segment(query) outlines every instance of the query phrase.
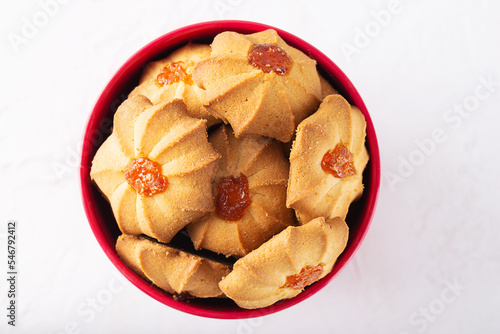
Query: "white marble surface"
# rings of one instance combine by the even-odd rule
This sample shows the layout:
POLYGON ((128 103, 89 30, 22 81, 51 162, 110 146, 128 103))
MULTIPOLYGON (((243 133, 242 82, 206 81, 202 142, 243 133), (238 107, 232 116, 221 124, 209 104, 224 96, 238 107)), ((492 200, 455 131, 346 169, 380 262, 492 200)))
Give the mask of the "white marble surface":
POLYGON ((185 1, 62 1, 57 7, 45 5, 56 0, 3 1, 0 13, 1 38, 0 161, 0 267, 7 272, 6 227, 8 219, 18 220, 18 314, 15 328, 7 325, 7 279, 0 279, 0 333, 133 333, 144 332, 189 333, 499 333, 500 279, 499 169, 500 43, 499 1, 404 0, 308 1, 231 0, 185 1), (322 291, 306 301, 287 310, 260 319, 230 321, 207 319, 184 314, 156 302, 120 277, 95 240, 84 215, 78 181, 78 162, 82 133, 92 107, 105 84, 124 61, 150 40, 181 26, 214 19, 241 19, 268 23, 300 36, 330 56, 353 81, 368 107, 377 131, 381 150, 383 179, 377 212, 364 244, 346 269, 322 291), (391 16, 376 14, 391 9, 391 16), (369 38, 363 38, 360 32, 368 30, 369 38))

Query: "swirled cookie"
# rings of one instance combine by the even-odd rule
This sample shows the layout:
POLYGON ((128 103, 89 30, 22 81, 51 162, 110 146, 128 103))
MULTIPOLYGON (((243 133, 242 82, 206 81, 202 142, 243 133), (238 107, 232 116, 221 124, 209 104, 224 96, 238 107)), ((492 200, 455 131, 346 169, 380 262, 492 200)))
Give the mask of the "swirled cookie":
POLYGON ((114 115, 114 130, 98 150, 93 160, 90 176, 109 201, 120 230, 124 233, 133 235, 144 234, 163 242, 169 242, 174 235, 187 224, 214 210, 211 189, 211 184, 215 174, 220 156, 207 141, 206 120, 187 117, 184 103, 179 100, 153 106, 147 98, 141 95, 136 95, 123 102, 114 115))
POLYGON ((307 222, 317 217, 333 218, 339 216, 345 219, 350 205, 355 199, 361 196, 363 190, 362 173, 369 159, 365 144, 365 132, 366 124, 363 114, 355 107, 351 107, 347 101, 340 95, 330 95, 324 99, 318 111, 299 124, 295 140, 290 153, 290 175, 287 193, 287 206, 294 209, 297 217, 301 223, 307 222))
POLYGON ((237 137, 248 134, 260 135, 278 139, 283 142, 290 141, 298 123, 315 111, 321 100, 321 87, 320 80, 316 67, 316 61, 308 57, 300 51, 286 44, 273 29, 248 35, 244 35, 233 32, 224 32, 216 36, 211 45, 212 49, 211 56, 197 63, 193 72, 193 79, 198 85, 206 90, 205 103, 208 107, 208 111, 231 125, 237 137))
POLYGON ((259 246, 280 231, 294 222, 292 211, 286 208, 286 189, 289 165, 283 155, 279 142, 269 138, 259 137, 247 137, 238 139, 233 134, 229 126, 224 125, 210 135, 209 140, 215 149, 221 154, 221 158, 213 187, 213 195, 216 201, 216 210, 208 215, 200 221, 188 225, 187 229, 196 249, 203 248, 226 255, 242 256, 259 246))
POLYGON ((197 86, 192 79, 192 72, 195 65, 201 60, 206 58, 210 55, 211 49, 209 45, 191 43, 171 53, 168 57, 163 59, 149 63, 146 67, 140 79, 140 83, 129 95, 129 97, 139 94, 148 97, 153 104, 171 101, 175 99, 181 99, 186 105, 188 115, 194 117, 207 119, 207 126, 222 122, 209 113, 203 105, 205 91, 197 86))
POLYGON ((183 294, 187 293, 192 296, 201 298, 216 297, 221 297, 223 294, 218 285, 221 279, 227 275, 231 269, 229 265, 214 261, 197 255, 191 254, 169 246, 155 242, 142 236, 121 235, 118 239, 116 245, 116 249, 119 256, 124 262, 128 266, 142 277, 147 279, 160 288, 172 294, 183 294))
POLYGON ((256 249, 234 263, 233 269, 219 284, 222 291, 242 308, 251 309, 269 306, 280 300, 295 297, 307 286, 324 277, 330 272, 339 255, 343 252, 348 240, 348 227, 342 219, 338 217, 326 222, 324 218, 318 218, 298 227, 290 226, 256 249))

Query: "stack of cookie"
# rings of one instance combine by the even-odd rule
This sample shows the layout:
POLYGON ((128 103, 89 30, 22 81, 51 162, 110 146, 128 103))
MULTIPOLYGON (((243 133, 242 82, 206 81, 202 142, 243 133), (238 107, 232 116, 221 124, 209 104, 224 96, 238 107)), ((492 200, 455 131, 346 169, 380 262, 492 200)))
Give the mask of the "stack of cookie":
POLYGON ((328 274, 347 244, 348 230, 345 220, 350 204, 361 196, 363 189, 362 175, 369 158, 365 145, 365 121, 361 112, 349 103, 318 73, 315 60, 285 43, 273 29, 254 34, 244 35, 233 32, 224 32, 216 36, 211 45, 189 44, 173 52, 166 58, 147 65, 138 85, 115 113, 112 133, 97 151, 92 164, 91 177, 109 202, 122 234, 116 244, 117 253, 126 264, 145 279, 171 294, 192 298, 229 297, 243 308, 253 309, 268 306, 280 300, 294 297, 306 287, 328 274), (181 249, 172 243, 173 237, 183 234, 191 239, 192 249, 181 249))

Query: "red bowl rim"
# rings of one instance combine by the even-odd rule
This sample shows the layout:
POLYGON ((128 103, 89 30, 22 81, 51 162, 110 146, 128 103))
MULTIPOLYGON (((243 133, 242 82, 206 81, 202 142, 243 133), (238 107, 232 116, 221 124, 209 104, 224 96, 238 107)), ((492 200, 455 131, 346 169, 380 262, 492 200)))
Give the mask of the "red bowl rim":
POLYGON ((170 32, 152 41, 135 53, 122 65, 103 90, 94 107, 89 117, 84 137, 80 170, 80 182, 84 209, 91 228, 99 244, 107 256, 119 271, 133 284, 149 296, 166 305, 183 312, 204 317, 223 319, 237 319, 257 317, 271 314, 288 308, 308 298, 326 286, 350 261, 359 248, 367 233, 375 211, 380 184, 380 157, 377 139, 373 124, 364 102, 354 86, 348 78, 333 61, 313 46, 298 37, 278 28, 265 24, 247 21, 229 20, 203 22, 186 26, 170 32), (360 220, 361 222, 358 233, 349 242, 348 246, 335 265, 332 272, 294 298, 282 301, 265 308, 254 310, 241 309, 236 306, 223 309, 214 308, 176 301, 168 294, 148 283, 136 274, 121 261, 113 248, 107 244, 103 229, 96 216, 96 209, 93 203, 90 193, 92 185, 89 174, 92 151, 96 148, 92 145, 92 131, 95 125, 96 114, 101 110, 109 108, 108 101, 110 92, 116 92, 116 88, 123 78, 129 76, 132 68, 136 69, 160 54, 159 48, 167 51, 163 46, 168 45, 170 49, 176 47, 200 34, 204 36, 211 35, 224 31, 234 31, 246 34, 265 30, 274 29, 288 44, 301 50, 316 60, 329 79, 340 88, 342 95, 359 108, 366 118, 367 147, 370 154, 369 187, 370 192, 360 220))

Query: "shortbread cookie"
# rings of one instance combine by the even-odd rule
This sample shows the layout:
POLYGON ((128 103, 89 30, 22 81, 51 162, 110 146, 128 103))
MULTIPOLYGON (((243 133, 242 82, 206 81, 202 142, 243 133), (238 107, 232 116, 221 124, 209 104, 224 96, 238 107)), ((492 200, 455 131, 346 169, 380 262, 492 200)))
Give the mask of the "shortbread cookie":
POLYGON ((92 162, 91 177, 109 201, 120 230, 124 233, 133 235, 144 234, 163 242, 169 242, 174 235, 187 224, 200 218, 214 209, 211 191, 211 184, 215 174, 220 156, 207 141, 206 120, 187 117, 184 103, 179 100, 153 106, 147 98, 141 95, 137 95, 124 101, 115 114, 113 132, 98 150, 92 162))
POLYGON ((193 77, 196 83, 206 90, 205 103, 208 107, 208 111, 231 125, 237 137, 248 134, 260 135, 278 139, 284 143, 291 140, 298 123, 315 111, 321 100, 321 87, 320 80, 316 67, 316 61, 310 58, 300 51, 286 44, 274 30, 267 30, 245 36, 234 32, 224 32, 216 36, 211 46, 212 50, 210 57, 199 62, 195 67, 193 77))
POLYGON ((350 203, 361 196, 363 190, 362 175, 369 158, 365 145, 365 133, 366 123, 364 117, 358 108, 350 106, 348 102, 340 95, 330 95, 324 99, 318 111, 303 121, 297 128, 297 134, 290 153, 290 175, 287 194, 287 206, 294 209, 300 222, 304 223, 318 217, 332 218, 339 216, 345 220, 350 203))
POLYGON ((203 248, 226 255, 242 256, 256 248, 286 227, 294 223, 292 210, 286 209, 286 190, 289 166, 288 161, 284 158, 279 142, 269 138, 255 137, 236 138, 228 125, 221 127, 209 136, 209 141, 222 156, 213 186, 216 210, 200 221, 188 225, 187 229, 197 250, 203 248))
POLYGON ((294 297, 301 293, 305 287, 315 282, 330 273, 335 262, 346 246, 348 238, 348 228, 344 221, 338 217, 326 222, 324 218, 317 218, 301 226, 287 228, 252 252, 240 259, 234 264, 233 269, 219 284, 222 291, 242 308, 251 309, 266 307, 280 300, 294 297))
POLYGON ((123 261, 127 265, 138 274, 147 279, 160 288, 172 294, 183 294, 187 293, 192 296, 201 298, 214 297, 221 297, 223 294, 218 285, 221 279, 227 275, 231 269, 230 265, 224 264, 159 243, 142 236, 121 235, 118 239, 116 245, 116 249, 119 256, 123 261))
POLYGON ((152 62, 147 65, 140 80, 140 84, 129 94, 129 97, 139 94, 143 95, 149 98, 153 104, 171 101, 175 99, 181 99, 186 105, 188 115, 194 117, 207 119, 207 126, 223 122, 209 113, 203 105, 205 91, 197 86, 193 81, 192 76, 192 72, 195 65, 201 60, 206 58, 210 55, 211 49, 209 45, 191 43, 175 51, 167 57, 158 61, 152 62))

